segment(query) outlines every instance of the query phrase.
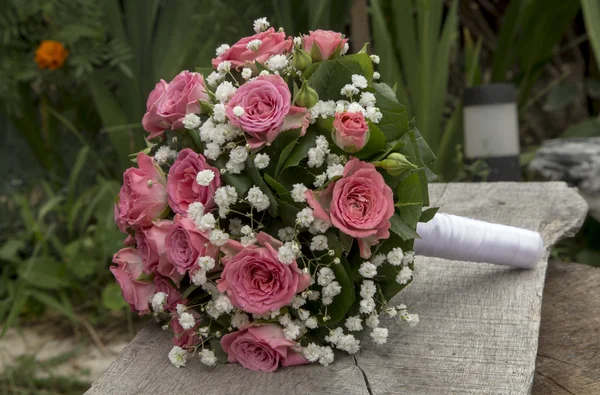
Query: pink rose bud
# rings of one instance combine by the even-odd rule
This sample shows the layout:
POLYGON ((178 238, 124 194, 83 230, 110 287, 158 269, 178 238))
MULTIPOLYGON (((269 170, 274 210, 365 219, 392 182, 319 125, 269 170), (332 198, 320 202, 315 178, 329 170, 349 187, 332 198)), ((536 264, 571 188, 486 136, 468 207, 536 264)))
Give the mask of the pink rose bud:
POLYGON ((344 112, 342 113, 336 113, 333 124, 332 139, 338 147, 347 152, 351 153, 360 151, 366 144, 369 138, 369 128, 365 119, 361 112, 344 112))
POLYGON ((123 185, 119 193, 117 202, 114 210, 115 220, 121 231, 126 232, 127 228, 132 227, 142 227, 151 226, 153 221, 159 217, 165 210, 167 206, 167 196, 165 188, 165 177, 161 169, 154 163, 152 158, 143 153, 139 153, 137 159, 139 168, 130 168, 126 170, 123 176, 123 185))
POLYGON ((137 250, 133 248, 123 248, 113 256, 113 262, 118 266, 111 266, 110 271, 112 272, 121 288, 124 299, 128 303, 133 311, 138 311, 140 315, 149 313, 149 304, 155 292, 155 284, 151 281, 146 281, 137 279, 143 274, 143 265, 142 260, 137 250))
POLYGON ((309 284, 309 276, 302 273, 294 259, 288 266, 278 259, 278 249, 283 243, 262 232, 257 235, 257 244, 244 248, 236 242, 231 243, 224 249, 231 253, 233 253, 221 259, 225 266, 217 285, 219 292, 227 292, 232 304, 246 312, 251 313, 263 314, 277 310, 291 302, 296 294, 305 290, 309 284), (237 248, 238 253, 231 251, 237 248))
POLYGON ((196 202, 200 202, 204 207, 206 211, 210 211, 215 207, 214 198, 214 193, 221 185, 220 173, 218 169, 209 165, 203 155, 199 154, 188 148, 185 148, 179 152, 176 160, 169 170, 167 185, 168 201, 171 208, 175 213, 186 214, 190 204, 196 202), (204 170, 210 170, 214 172, 214 177, 207 186, 201 185, 196 181, 197 174, 204 170))
POLYGON ((314 61, 320 61, 329 59, 340 52, 348 41, 341 33, 327 30, 318 30, 310 32, 309 36, 303 35, 303 42, 304 50, 310 53, 314 61))
POLYGON ((258 77, 254 80, 243 84, 236 92, 226 107, 227 116, 232 124, 243 129, 247 136, 248 143, 253 148, 258 148, 266 144, 270 144, 283 131, 300 127, 303 136, 309 123, 307 109, 302 107, 291 106, 291 94, 288 86, 281 76, 274 74, 258 77), (240 116, 235 115, 234 110, 238 105, 244 109, 244 114, 240 116))
POLYGON ((221 338, 222 349, 228 354, 228 361, 231 363, 239 363, 245 368, 252 370, 258 371, 273 372, 280 366, 292 366, 310 363, 303 355, 293 350, 297 342, 288 340, 284 336, 283 330, 278 324, 267 324, 259 326, 251 326, 245 329, 227 334, 221 338))
POLYGON ((215 69, 224 61, 230 61, 232 67, 239 69, 246 65, 255 68, 255 60, 263 64, 272 56, 290 52, 293 46, 293 41, 291 37, 286 38, 285 32, 276 32, 274 28, 270 28, 267 30, 251 36, 242 38, 224 53, 216 58, 212 59, 212 64, 215 69), (247 48, 248 43, 254 40, 261 40, 260 48, 257 51, 247 48))
POLYGON ((147 103, 147 110, 142 120, 142 124, 145 130, 151 134, 146 139, 151 139, 162 135, 166 129, 170 129, 175 130, 183 127, 183 119, 186 114, 202 112, 199 101, 205 101, 210 100, 205 88, 205 82, 201 74, 185 70, 180 73, 168 84, 161 80, 150 94, 147 103))
POLYGON ((394 213, 394 200, 392 190, 385 182, 383 177, 372 164, 352 158, 345 165, 342 178, 329 184, 325 190, 321 191, 308 190, 305 194, 308 203, 313 210, 314 217, 332 224, 343 233, 353 237, 358 241, 361 258, 368 259, 371 255, 370 246, 377 244, 379 240, 389 238, 390 219, 394 213))

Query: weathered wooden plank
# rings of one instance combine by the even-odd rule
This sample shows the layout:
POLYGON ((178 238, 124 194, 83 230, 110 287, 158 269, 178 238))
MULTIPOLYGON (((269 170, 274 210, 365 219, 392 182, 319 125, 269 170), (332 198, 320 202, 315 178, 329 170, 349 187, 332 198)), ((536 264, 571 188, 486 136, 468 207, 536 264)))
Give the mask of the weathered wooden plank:
MULTIPOLYGON (((207 368, 195 360, 189 362, 187 368, 177 370, 170 366, 166 355, 170 347, 168 336, 155 325, 148 325, 122 353, 101 378, 95 382, 87 394, 165 394, 169 393, 192 394, 322 394, 411 394, 480 393, 529 394, 532 385, 539 330, 542 294, 548 254, 532 271, 526 271, 491 265, 418 258, 414 282, 398 296, 397 301, 409 305, 421 318, 421 322, 415 329, 395 324, 388 319, 383 320, 391 332, 386 346, 375 346, 365 337, 361 352, 354 357, 340 354, 334 364, 328 367, 315 365, 281 369, 272 374, 251 372, 236 365, 225 365, 207 368)), ((495 183, 491 184, 440 184, 431 186, 431 205, 441 206, 441 211, 541 231, 546 245, 551 245, 561 237, 574 234, 583 221, 587 208, 582 198, 563 183, 495 183)))
POLYGON ((533 390, 533 395, 590 394, 600 394, 600 303, 600 268, 580 264, 553 261, 549 263, 542 308, 542 316, 533 390))

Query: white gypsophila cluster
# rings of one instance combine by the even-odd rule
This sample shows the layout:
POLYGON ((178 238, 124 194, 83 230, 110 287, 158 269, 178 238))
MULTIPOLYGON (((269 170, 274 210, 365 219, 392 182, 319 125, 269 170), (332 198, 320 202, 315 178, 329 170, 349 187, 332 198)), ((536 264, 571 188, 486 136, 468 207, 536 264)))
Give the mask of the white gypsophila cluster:
POLYGON ((224 81, 220 83, 215 92, 215 96, 218 101, 222 103, 228 102, 235 93, 237 89, 230 81, 224 81))
POLYGON ((347 352, 351 354, 354 354, 360 350, 360 340, 356 339, 353 335, 349 334, 343 334, 343 328, 339 327, 329 332, 329 335, 325 337, 325 340, 330 343, 335 345, 339 349, 347 352))
POLYGON ((266 17, 262 17, 255 20, 254 20, 253 25, 254 31, 257 33, 261 33, 259 32, 265 31, 270 27, 270 23, 268 22, 266 17))
POLYGON ((213 351, 208 349, 203 349, 198 353, 201 362, 205 365, 210 366, 214 366, 216 365, 218 361, 213 351))
POLYGON ((192 314, 185 312, 183 312, 180 316, 178 320, 179 323, 184 330, 187 330, 192 328, 195 326, 196 322, 192 314))
POLYGON ((326 366, 330 365, 334 360, 334 355, 333 351, 330 347, 326 346, 320 346, 314 343, 310 343, 302 349, 302 353, 307 360, 311 362, 319 361, 320 365, 326 366))
POLYGON ((370 262, 366 261, 361 264, 361 265, 359 269, 359 274, 365 278, 373 278, 376 274, 377 276, 377 267, 370 262))
POLYGON ((411 280, 413 275, 413 271, 407 266, 406 266, 401 269, 396 278, 396 282, 402 285, 406 284, 411 280))
POLYGON ((212 120, 217 121, 215 122, 221 123, 225 122, 227 118, 226 115, 226 108, 224 104, 222 103, 218 103, 214 105, 213 110, 212 120))
POLYGON ((254 163, 257 169, 264 169, 268 167, 270 163, 270 158, 268 154, 264 153, 260 153, 256 155, 254 159, 254 163))
POLYGON ((234 314, 233 315, 231 321, 231 326, 234 328, 240 328, 246 325, 250 322, 247 314, 243 312, 239 311, 234 314))
POLYGON ((324 185, 327 180, 327 176, 326 172, 315 177, 315 180, 313 184, 316 188, 319 188, 324 185))
POLYGON ((177 155, 177 151, 176 151, 172 149, 167 146, 162 146, 157 149, 157 150, 154 155, 154 159, 159 165, 163 165, 167 163, 171 160, 175 159, 177 155))
POLYGON ((278 234, 279 240, 284 241, 292 241, 294 238, 294 229, 291 227, 285 227, 278 230, 278 234))
POLYGON ((218 229, 216 229, 211 232, 209 239, 212 244, 219 247, 225 245, 229 239, 229 234, 218 229))
POLYGON ((344 100, 340 100, 336 102, 335 111, 335 113, 339 113, 344 112, 346 111, 350 103, 349 101, 344 100))
POLYGON ((344 165, 340 164, 335 164, 328 166, 326 172, 328 179, 331 180, 335 178, 336 177, 340 177, 343 175, 344 169, 344 165))
POLYGON ((294 262, 297 257, 300 251, 300 247, 295 241, 289 241, 284 243, 281 247, 278 248, 278 260, 284 264, 288 265, 294 262))
POLYGON ((414 262, 415 254, 415 252, 413 251, 408 251, 404 253, 404 256, 402 260, 402 264, 406 266, 414 262))
POLYGON ((354 86, 355 85, 350 84, 346 84, 341 90, 340 94, 343 96, 351 98, 355 95, 359 93, 359 89, 354 86))
POLYGON ((197 332, 200 337, 207 338, 210 334, 210 327, 208 326, 205 326, 198 328, 197 332))
POLYGON ((297 295, 293 297, 291 303, 290 301, 290 306, 295 309, 301 309, 299 308, 306 304, 306 299, 304 298, 300 295, 297 295))
POLYGON ((183 304, 178 303, 177 305, 176 303, 176 311, 178 315, 180 315, 184 313, 187 310, 187 306, 183 304))
POLYGON ((365 117, 372 121, 372 122, 376 124, 380 122, 383 117, 383 115, 378 108, 374 107, 369 107, 366 109, 366 113, 365 117))
POLYGON ((238 146, 230 151, 229 160, 226 165, 226 169, 229 173, 236 174, 240 174, 243 169, 244 171, 246 159, 248 158, 248 152, 244 146, 238 146))
POLYGON ((376 255, 371 257, 371 263, 378 267, 382 265, 385 261, 386 259, 386 255, 382 254, 378 254, 376 255))
POLYGON ((258 186, 254 186, 249 189, 248 193, 246 198, 250 204, 253 208, 260 212, 266 210, 270 206, 270 202, 268 196, 264 193, 262 191, 258 186))
POLYGON ((300 336, 302 328, 301 326, 295 323, 291 323, 286 326, 285 326, 283 330, 284 336, 287 340, 295 340, 300 336))
POLYGON ((326 158, 330 151, 329 144, 324 136, 321 135, 316 138, 316 145, 314 148, 310 148, 308 152, 308 166, 312 168, 322 166, 326 158))
POLYGON ((270 75, 270 72, 267 70, 262 70, 259 74, 259 76, 265 76, 270 75))
POLYGON ((380 321, 378 316, 376 313, 372 313, 365 319, 365 323, 368 327, 373 328, 377 328, 380 323, 380 321))
POLYGON ((240 117, 244 115, 245 113, 245 109, 241 106, 238 105, 233 108, 233 112, 235 116, 240 117))
POLYGON ((348 52, 349 48, 349 44, 346 42, 342 48, 340 52, 340 55, 343 56, 348 52))
POLYGON ((199 286, 203 285, 207 282, 206 271, 206 270, 201 268, 200 270, 196 270, 190 277, 191 281, 194 285, 199 286))
POLYGON ((379 64, 380 62, 380 57, 378 55, 372 54, 374 55, 370 55, 370 57, 371 61, 375 64, 379 64))
POLYGON ((357 102, 353 102, 349 104, 346 111, 352 113, 362 113, 364 117, 365 116, 367 112, 365 108, 360 104, 357 102))
POLYGON ((203 153, 206 158, 213 160, 215 160, 221 155, 222 151, 220 145, 219 145, 215 143, 207 143, 205 149, 203 153))
POLYGON ((294 201, 298 203, 302 203, 306 202, 305 192, 309 189, 303 184, 299 183, 298 184, 294 184, 291 192, 291 196, 294 201))
POLYGON ((387 255, 387 261, 393 266, 399 266, 403 263, 402 262, 404 256, 403 251, 400 247, 394 247, 387 255))
POLYGON ((207 82, 209 86, 214 87, 218 85, 225 77, 225 75, 217 72, 213 70, 206 78, 206 82, 207 82))
POLYGON ((313 123, 320 117, 324 119, 335 116, 335 112, 336 102, 332 100, 325 101, 319 100, 313 107, 309 109, 311 123, 313 123))
POLYGON ((242 78, 246 80, 250 79, 252 76, 252 69, 248 68, 243 68, 241 74, 242 78))
POLYGON ((370 335, 374 342, 377 344, 381 345, 386 343, 387 341, 388 334, 388 330, 387 328, 383 328, 377 327, 378 328, 373 328, 373 329, 370 335))
POLYGON ((316 317, 308 317, 304 322, 305 326, 310 329, 316 329, 318 326, 318 321, 316 317))
POLYGON ((327 267, 322 267, 317 274, 317 283, 321 286, 326 286, 336 279, 334 272, 329 268, 327 267))
POLYGON ((346 163, 346 158, 342 155, 338 155, 333 153, 329 153, 327 156, 327 162, 328 166, 334 165, 337 164, 342 164, 342 165, 346 163))
POLYGON ((253 51, 258 51, 259 47, 262 45, 262 41, 259 39, 253 39, 247 43, 246 48, 253 51))
POLYGON ((284 55, 275 55, 271 57, 266 61, 266 65, 269 70, 276 72, 276 71, 280 71, 288 67, 289 63, 288 58, 284 55))
POLYGON ((373 79, 375 80, 379 80, 380 78, 380 73, 376 71, 373 74, 373 79))
POLYGON ((240 240, 240 244, 241 243, 243 247, 247 247, 251 245, 256 243, 257 239, 256 240, 256 235, 253 231, 251 227, 247 225, 244 225, 240 230, 243 235, 240 240))
POLYGON ((230 46, 227 44, 222 44, 218 47, 217 47, 215 52, 217 57, 222 56, 226 51, 230 49, 230 46))
POLYGON ((358 316, 352 316, 347 318, 344 325, 350 331, 360 331, 363 329, 362 322, 361 318, 358 316))
MULTIPOLYGON (((297 309, 298 316, 300 320, 305 321, 310 318, 310 312, 307 310, 300 308, 297 309)), ((306 302, 305 298, 304 301, 306 302)))
MULTIPOLYGON (((231 218, 230 220, 229 218, 228 228, 229 232, 232 236, 236 236, 236 237, 241 235, 242 221, 240 218, 231 218)), ((237 192, 236 195, 237 197, 237 192)))
POLYGON ((332 282, 325 286, 322 290, 322 302, 324 305, 328 305, 332 303, 334 297, 340 294, 342 289, 340 285, 337 281, 332 281, 332 282))
POLYGON ((206 187, 207 186, 214 180, 215 176, 215 172, 209 169, 205 169, 197 173, 196 178, 196 182, 198 185, 206 187))
POLYGON ((192 130, 196 129, 200 126, 201 122, 201 120, 197 115, 193 113, 190 113, 185 115, 182 122, 184 127, 187 129, 191 129, 192 130))
POLYGON ((418 314, 410 314, 406 313, 406 314, 401 315, 402 320, 406 322, 412 327, 413 327, 419 323, 420 321, 418 314))
POLYGON ((313 237, 310 246, 310 250, 313 251, 318 251, 327 250, 328 248, 328 241, 326 236, 324 235, 318 235, 313 237))
POLYGON ((199 225, 202 218, 204 214, 204 207, 202 203, 198 202, 193 202, 188 206, 187 215, 194 223, 197 227, 199 225))
POLYGON ((366 299, 373 298, 373 297, 376 293, 377 290, 375 284, 372 280, 364 280, 361 285, 361 289, 360 294, 361 298, 366 299))
POLYGON ((226 74, 230 72, 231 70, 231 62, 229 61, 223 61, 217 65, 217 72, 224 74, 226 74))
POLYGON ((213 299, 214 305, 215 310, 221 315, 224 314, 228 314, 232 312, 234 308, 230 301, 229 297, 224 294, 218 294, 215 299, 214 297, 213 299))
MULTIPOLYGON (((226 186, 220 187, 215 191, 214 200, 219 208, 219 216, 224 219, 229 212, 230 206, 235 204, 238 200, 238 196, 236 191, 234 187, 228 185, 226 186)), ((241 219, 240 222, 241 225, 241 219)))
POLYGON ((153 295, 153 297, 151 302, 152 308, 152 309, 155 313, 159 313, 164 312, 164 306, 167 301, 167 294, 163 292, 158 292, 153 295))
POLYGON ((205 213, 200 219, 198 223, 196 223, 196 227, 200 230, 202 231, 206 231, 210 230, 214 228, 216 224, 216 220, 213 214, 211 213, 205 213))
POLYGON ((385 309, 385 313, 391 318, 397 316, 398 312, 396 308, 392 307, 388 307, 385 309))
POLYGON ((168 354, 168 358, 174 367, 179 368, 186 365, 188 355, 187 351, 182 348, 178 346, 174 346, 170 351, 168 354))
POLYGON ((299 48, 301 48, 303 44, 303 41, 302 37, 298 36, 293 38, 294 47, 299 48))
POLYGON ((373 298, 366 298, 361 300, 359 309, 360 313, 364 314, 368 314, 372 313, 375 309, 376 306, 373 298))
POLYGON ((352 84, 354 86, 359 89, 363 89, 367 88, 368 84, 368 83, 367 79, 363 76, 361 75, 355 74, 351 76, 352 84))
POLYGON ((197 261, 197 265, 207 271, 211 270, 215 267, 216 263, 215 259, 209 256, 200 256, 197 261))
POLYGON ((298 212, 298 213, 296 217, 296 223, 301 226, 304 227, 310 227, 310 226, 314 220, 313 211, 311 208, 307 207, 298 212))
POLYGON ((359 104, 366 108, 374 106, 376 103, 376 98, 374 94, 370 92, 362 92, 360 97, 359 104))
POLYGON ((313 222, 309 228, 309 232, 314 235, 322 233, 324 233, 331 227, 331 223, 317 218, 315 218, 313 222))

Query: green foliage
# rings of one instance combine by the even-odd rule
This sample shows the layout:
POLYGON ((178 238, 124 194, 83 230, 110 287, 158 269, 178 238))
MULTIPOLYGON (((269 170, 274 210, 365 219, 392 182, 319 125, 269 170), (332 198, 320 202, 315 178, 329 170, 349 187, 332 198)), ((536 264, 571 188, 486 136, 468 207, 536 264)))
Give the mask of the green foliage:
POLYGON ((272 24, 283 27, 289 35, 295 35, 301 32, 320 29, 344 32, 349 16, 349 11, 352 4, 352 0, 271 0, 272 20, 272 24))

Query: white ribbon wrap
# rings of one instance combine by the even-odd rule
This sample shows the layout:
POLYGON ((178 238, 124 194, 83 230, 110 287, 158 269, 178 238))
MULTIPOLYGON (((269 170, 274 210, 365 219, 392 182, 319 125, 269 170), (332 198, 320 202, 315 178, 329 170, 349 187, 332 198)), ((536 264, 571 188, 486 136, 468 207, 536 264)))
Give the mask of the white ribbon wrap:
POLYGON ((482 262, 529 269, 535 266, 540 260, 544 252, 544 243, 539 233, 515 227, 490 223, 478 220, 446 214, 437 213, 428 223, 418 223, 417 232, 422 238, 415 240, 414 249, 417 254, 427 256, 459 261, 482 262))

